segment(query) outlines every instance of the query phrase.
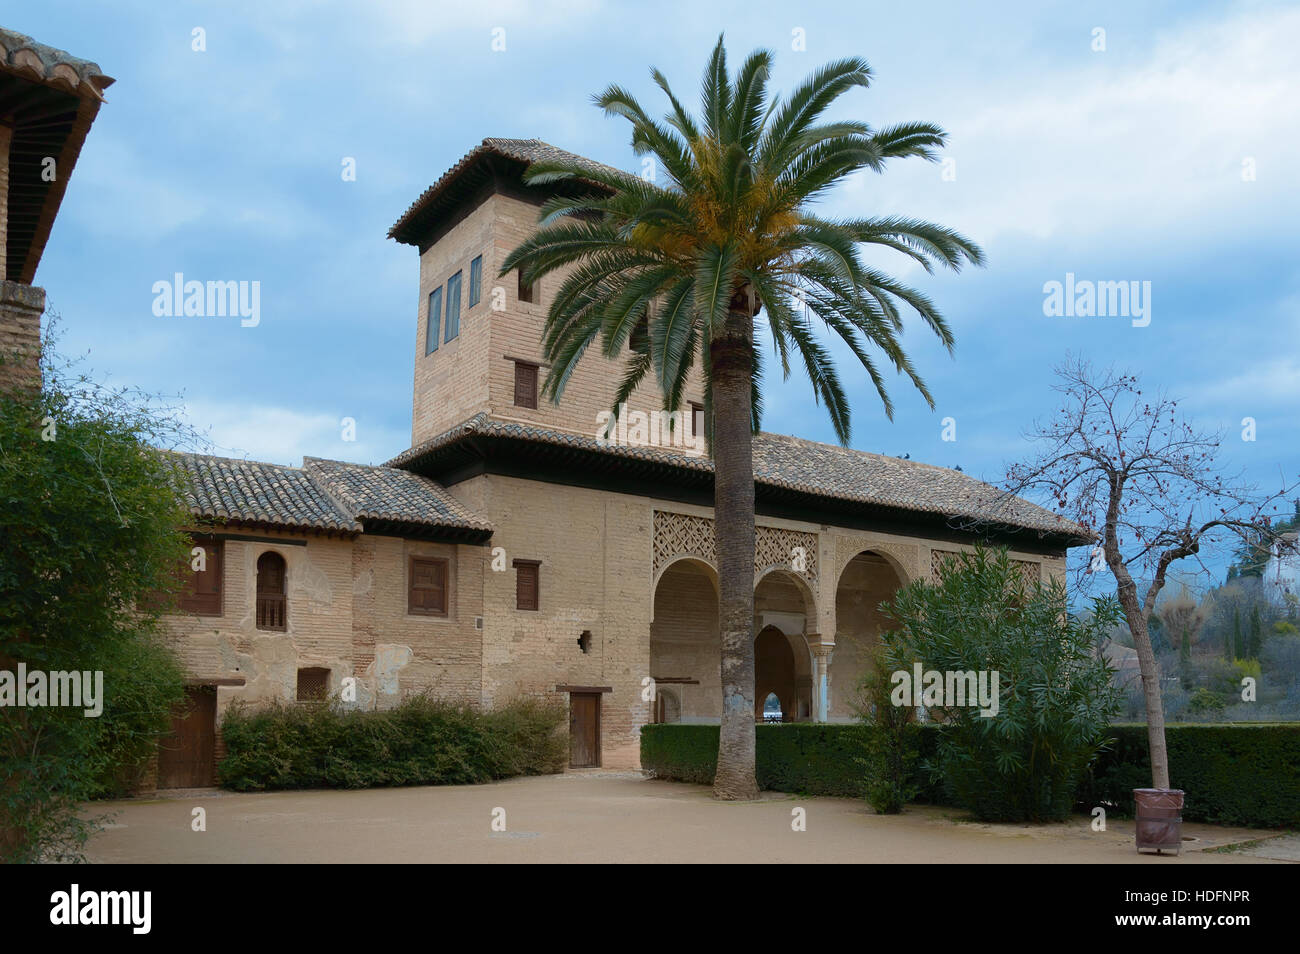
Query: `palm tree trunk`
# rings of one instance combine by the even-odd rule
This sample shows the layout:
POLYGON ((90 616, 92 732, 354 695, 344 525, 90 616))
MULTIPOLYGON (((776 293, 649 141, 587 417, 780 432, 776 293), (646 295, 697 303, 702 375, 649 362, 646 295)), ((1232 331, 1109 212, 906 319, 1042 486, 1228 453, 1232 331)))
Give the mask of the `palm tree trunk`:
POLYGON ((723 335, 711 342, 713 453, 715 473, 715 529, 719 568, 722 708, 717 770, 714 783, 714 797, 731 800, 757 799, 758 793, 755 770, 755 674, 753 622, 755 529, 751 392, 753 313, 747 289, 733 298, 723 335))

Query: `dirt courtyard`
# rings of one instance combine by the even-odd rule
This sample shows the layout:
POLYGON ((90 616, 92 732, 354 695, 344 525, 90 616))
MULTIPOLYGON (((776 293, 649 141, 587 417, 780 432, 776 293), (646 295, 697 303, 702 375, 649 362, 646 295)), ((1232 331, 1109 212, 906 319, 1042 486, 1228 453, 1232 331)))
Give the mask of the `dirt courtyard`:
POLYGON ((163 799, 127 800, 93 806, 115 814, 109 827, 90 841, 88 859, 97 863, 598 862, 706 862, 1137 863, 1146 864, 1257 863, 1265 860, 1248 851, 1206 852, 1207 848, 1258 842, 1270 832, 1185 823, 1185 848, 1180 858, 1135 852, 1132 821, 1111 820, 1105 832, 1093 832, 1085 815, 1054 826, 989 825, 964 821, 955 810, 916 805, 900 816, 876 816, 858 800, 766 793, 758 803, 714 802, 706 787, 646 779, 639 774, 593 771, 469 786, 236 794, 212 790, 177 793, 163 799), (206 831, 192 831, 196 808, 204 808, 206 831), (792 830, 802 808, 806 831, 792 830))

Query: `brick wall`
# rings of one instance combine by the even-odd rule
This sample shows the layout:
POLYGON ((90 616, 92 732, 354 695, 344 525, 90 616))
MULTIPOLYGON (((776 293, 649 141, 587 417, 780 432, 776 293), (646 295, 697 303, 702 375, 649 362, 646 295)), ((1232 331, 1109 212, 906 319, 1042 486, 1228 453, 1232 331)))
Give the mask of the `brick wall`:
MULTIPOLYGON (((592 436, 598 431, 598 414, 609 410, 623 371, 623 358, 605 359, 595 346, 587 352, 569 382, 559 406, 540 399, 537 410, 514 406, 514 357, 543 364, 542 335, 547 309, 565 274, 552 274, 541 281, 535 304, 518 300, 517 272, 498 279, 497 273, 506 256, 536 228, 538 206, 522 200, 494 193, 421 255, 412 442, 416 444, 440 433, 480 411, 489 410, 495 415, 592 436), (458 339, 442 344, 434 354, 424 354, 429 292, 445 283, 459 269, 463 276, 461 325, 458 339), (483 254, 483 299, 472 309, 467 309, 470 261, 483 254), (493 310, 493 301, 504 304, 503 310, 493 310)), ((660 411, 663 403, 657 387, 640 387, 629 403, 629 411, 660 411)), ((703 389, 698 367, 694 372, 684 400, 703 403, 703 389)), ((539 391, 546 370, 544 366, 539 377, 539 391)), ((681 409, 689 416, 689 403, 681 409)))
POLYGON ((40 335, 40 319, 44 309, 45 293, 41 288, 0 279, 0 390, 15 387, 40 387, 39 359, 40 335))

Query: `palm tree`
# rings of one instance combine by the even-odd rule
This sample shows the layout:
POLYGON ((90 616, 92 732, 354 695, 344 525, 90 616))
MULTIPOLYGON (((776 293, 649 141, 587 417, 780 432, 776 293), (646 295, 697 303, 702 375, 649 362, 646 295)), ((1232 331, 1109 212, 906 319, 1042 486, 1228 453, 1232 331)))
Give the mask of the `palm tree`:
POLYGON ((761 366, 755 321, 763 312, 783 374, 789 377, 791 353, 801 361, 841 443, 850 440, 849 404, 830 355, 813 331, 816 318, 847 344, 870 378, 889 417, 894 412, 880 365, 890 363, 934 406, 930 392, 901 347, 902 311, 915 312, 951 352, 954 336, 929 298, 862 262, 859 244, 885 246, 931 270, 936 263, 953 269, 983 262, 983 252, 965 236, 939 225, 903 217, 829 219, 813 214, 810 204, 859 169, 880 172, 888 159, 917 156, 933 161, 946 133, 926 122, 877 129, 856 121, 818 122, 843 92, 870 84, 871 68, 857 57, 833 62, 813 73, 784 101, 766 91, 774 54, 754 51, 731 81, 721 36, 704 72, 700 118, 687 113, 658 69, 651 74, 671 107, 662 122, 652 119, 629 92, 615 84, 593 98, 598 107, 631 123, 633 150, 655 158, 669 180, 662 185, 572 162, 537 162, 524 175, 533 185, 575 178, 598 182, 609 193, 546 200, 536 232, 506 256, 501 276, 518 267, 526 283, 563 268, 566 275, 549 308, 543 344, 551 366, 542 393, 557 402, 581 357, 597 338, 605 355, 628 360, 613 406, 616 410, 647 377, 661 391, 667 411, 679 408, 689 372, 699 360, 704 375, 706 432, 715 470, 715 529, 719 564, 722 713, 715 797, 746 800, 758 796, 755 775, 753 608, 755 529, 752 437, 759 427, 761 366))

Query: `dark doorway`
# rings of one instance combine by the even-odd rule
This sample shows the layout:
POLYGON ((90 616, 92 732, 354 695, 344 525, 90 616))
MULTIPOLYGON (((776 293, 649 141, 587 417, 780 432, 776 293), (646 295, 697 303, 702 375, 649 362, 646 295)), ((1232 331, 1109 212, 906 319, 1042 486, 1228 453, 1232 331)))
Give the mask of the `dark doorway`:
POLYGON ((196 686, 186 688, 186 697, 173 712, 171 734, 162 738, 159 743, 157 788, 161 789, 207 787, 215 784, 215 743, 216 691, 214 686, 196 686))
POLYGON ((571 753, 570 767, 576 768, 599 767, 601 762, 600 753, 600 693, 588 693, 572 692, 570 696, 570 719, 571 753))

